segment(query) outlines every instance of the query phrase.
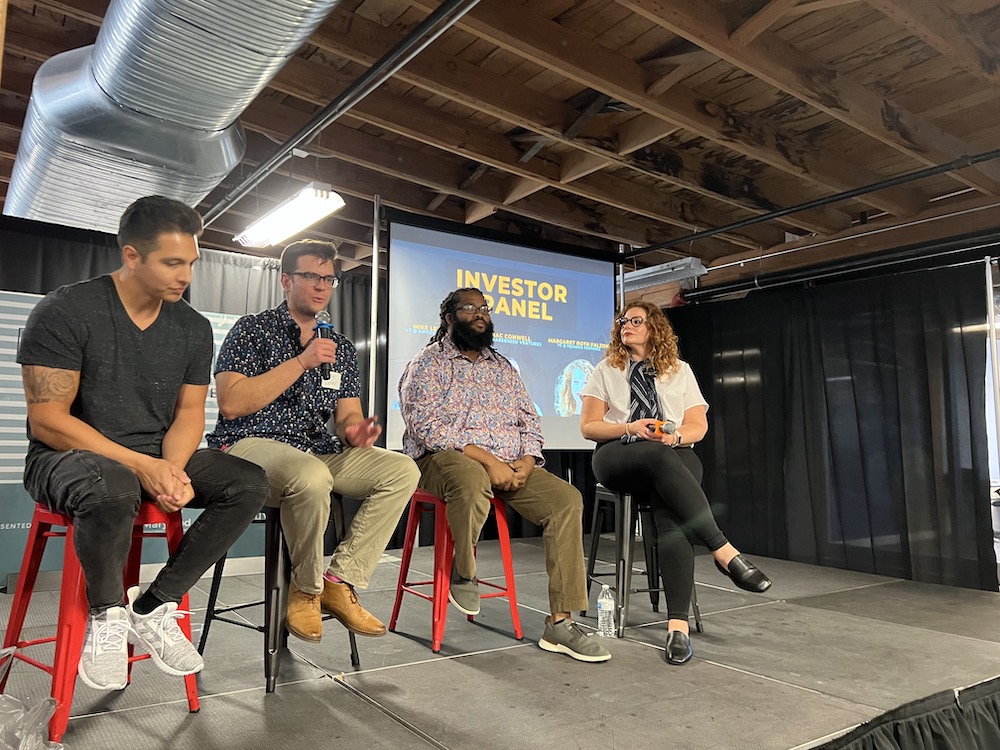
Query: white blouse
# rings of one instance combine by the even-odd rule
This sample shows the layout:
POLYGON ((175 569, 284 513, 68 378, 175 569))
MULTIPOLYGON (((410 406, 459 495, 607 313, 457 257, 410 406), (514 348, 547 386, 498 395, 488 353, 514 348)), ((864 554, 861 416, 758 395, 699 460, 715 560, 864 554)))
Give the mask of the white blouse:
MULTIPOLYGON (((593 374, 581 392, 581 396, 590 396, 598 399, 609 406, 603 421, 622 425, 628 421, 630 401, 630 389, 626 370, 620 370, 612 366, 605 357, 597 365, 593 374)), ((695 406, 708 406, 688 363, 680 360, 678 371, 656 377, 656 389, 662 417, 681 425, 685 410, 695 406)))

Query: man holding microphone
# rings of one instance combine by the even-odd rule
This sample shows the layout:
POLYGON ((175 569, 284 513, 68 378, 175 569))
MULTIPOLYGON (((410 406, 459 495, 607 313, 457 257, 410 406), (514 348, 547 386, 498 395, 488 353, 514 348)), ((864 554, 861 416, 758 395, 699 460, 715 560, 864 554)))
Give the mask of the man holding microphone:
POLYGON ((360 402, 361 386, 355 347, 344 335, 319 325, 338 280, 335 274, 336 251, 330 243, 306 240, 288 245, 281 254, 281 283, 287 298, 278 307, 239 319, 225 339, 215 367, 220 417, 208 443, 261 466, 266 472, 271 494, 266 505, 281 508, 281 522, 293 567, 286 623, 291 634, 314 643, 322 637, 322 610, 333 614, 345 627, 359 635, 382 636, 386 626, 360 605, 355 590, 365 588, 417 484, 419 472, 411 458, 373 446, 382 431, 376 416, 365 418, 360 402), (323 541, 331 509, 331 493, 363 500, 324 572, 323 541))

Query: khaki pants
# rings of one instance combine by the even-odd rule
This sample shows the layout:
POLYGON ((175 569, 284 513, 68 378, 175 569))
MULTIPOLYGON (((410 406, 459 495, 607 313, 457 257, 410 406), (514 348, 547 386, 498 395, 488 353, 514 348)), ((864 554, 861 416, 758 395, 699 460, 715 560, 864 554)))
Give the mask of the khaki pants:
POLYGON ((476 571, 474 549, 489 512, 489 501, 495 494, 529 521, 542 526, 549 586, 549 599, 551 612, 567 612, 588 609, 582 538, 582 496, 576 488, 542 468, 535 468, 522 489, 512 492, 493 490, 485 468, 478 462, 457 451, 448 450, 427 455, 416 460, 421 472, 419 487, 442 498, 447 503, 447 518, 455 543, 455 567, 459 575, 466 578, 475 577, 476 571))
MULTIPOLYGON (((281 442, 262 438, 245 438, 233 445, 227 452, 263 467, 266 473, 271 495, 264 505, 281 508, 281 521, 292 564, 292 582, 300 591, 310 594, 322 593, 323 586, 323 541, 331 510, 331 493, 362 500, 362 504, 333 554, 328 570, 334 575, 360 589, 365 589, 417 485, 419 470, 409 457, 380 448, 345 448, 341 454, 312 455, 281 442)), ((338 508, 339 521, 343 512, 338 508)))

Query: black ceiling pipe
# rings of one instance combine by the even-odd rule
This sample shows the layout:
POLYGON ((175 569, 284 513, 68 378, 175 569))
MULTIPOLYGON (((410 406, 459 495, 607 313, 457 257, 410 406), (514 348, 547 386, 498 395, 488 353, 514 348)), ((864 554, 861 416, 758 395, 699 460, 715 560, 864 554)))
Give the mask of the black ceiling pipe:
POLYGON ((387 80, 475 6, 480 0, 447 0, 430 14, 409 34, 319 112, 293 136, 279 147, 277 151, 207 211, 203 218, 205 226, 210 225, 231 206, 260 183, 275 169, 291 156, 294 149, 307 142, 387 80))
POLYGON ((993 230, 988 233, 983 233, 913 246, 878 255, 852 258, 797 270, 777 272, 724 284, 684 291, 682 296, 686 302, 692 303, 709 301, 720 296, 755 290, 767 290, 802 283, 858 274, 867 274, 874 270, 898 267, 901 271, 924 270, 979 261, 986 255, 990 254, 989 249, 1000 246, 1000 231, 993 230))
POLYGON ((627 260, 653 251, 668 249, 722 233, 778 218, 801 211, 825 206, 840 201, 908 183, 928 177, 969 167, 976 164, 1000 158, 1000 148, 974 155, 965 156, 948 163, 911 172, 857 188, 810 201, 699 232, 694 233, 642 248, 637 248, 623 254, 622 258, 627 260))

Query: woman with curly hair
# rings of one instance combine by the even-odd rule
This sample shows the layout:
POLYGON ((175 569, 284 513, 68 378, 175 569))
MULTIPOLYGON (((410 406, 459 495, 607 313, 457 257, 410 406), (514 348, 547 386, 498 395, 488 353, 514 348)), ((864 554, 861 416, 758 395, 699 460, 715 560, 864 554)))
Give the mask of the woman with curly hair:
POLYGON ((680 359, 676 336, 665 314, 655 305, 639 301, 623 310, 613 326, 607 351, 582 393, 581 433, 598 444, 592 462, 596 479, 611 490, 632 493, 649 499, 653 506, 660 568, 668 608, 667 663, 681 665, 693 656, 689 637, 688 614, 693 586, 694 556, 691 539, 707 545, 719 570, 742 589, 760 593, 771 586, 769 578, 739 553, 719 528, 701 486, 703 468, 691 447, 707 433, 707 405, 689 365, 680 359), (677 426, 671 433, 655 430, 660 421, 677 426))

